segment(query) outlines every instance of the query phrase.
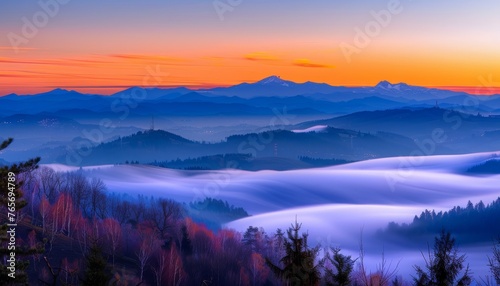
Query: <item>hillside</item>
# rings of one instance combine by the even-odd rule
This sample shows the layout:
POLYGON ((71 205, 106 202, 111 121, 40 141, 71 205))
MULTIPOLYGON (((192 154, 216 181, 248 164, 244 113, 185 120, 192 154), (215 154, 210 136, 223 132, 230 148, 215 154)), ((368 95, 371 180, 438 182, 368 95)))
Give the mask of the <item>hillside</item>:
POLYGON ((431 154, 442 154, 441 148, 448 150, 452 153, 461 153, 494 151, 498 149, 498 145, 492 139, 498 137, 500 126, 500 118, 495 116, 483 116, 479 114, 472 114, 441 108, 425 108, 423 109, 397 109, 359 112, 329 119, 306 122, 297 125, 293 128, 306 128, 318 125, 327 125, 339 128, 358 130, 362 132, 376 132, 381 131, 399 134, 423 142, 433 141, 437 149, 431 154))
MULTIPOLYGON (((98 145, 89 150, 80 147, 83 141, 79 140, 73 141, 69 148, 74 148, 74 153, 83 154, 79 163, 84 165, 107 164, 119 164, 132 161, 142 163, 158 162, 181 159, 180 160, 218 154, 229 154, 233 153, 248 154, 255 159, 270 158, 267 163, 261 164, 262 169, 269 165, 273 169, 283 170, 298 167, 301 163, 296 160, 302 156, 327 159, 332 158, 351 161, 408 154, 416 147, 411 139, 387 133, 371 134, 351 130, 332 128, 327 128, 321 132, 309 132, 299 133, 286 130, 277 130, 229 136, 226 140, 218 143, 207 143, 192 141, 169 132, 158 130, 140 132, 98 145), (295 160, 294 164, 288 166, 291 160, 295 160)), ((45 162, 68 163, 66 150, 54 149, 46 152, 53 154, 49 158, 56 158, 45 162)), ((251 169, 259 168, 255 164, 254 167, 246 166, 251 169)))

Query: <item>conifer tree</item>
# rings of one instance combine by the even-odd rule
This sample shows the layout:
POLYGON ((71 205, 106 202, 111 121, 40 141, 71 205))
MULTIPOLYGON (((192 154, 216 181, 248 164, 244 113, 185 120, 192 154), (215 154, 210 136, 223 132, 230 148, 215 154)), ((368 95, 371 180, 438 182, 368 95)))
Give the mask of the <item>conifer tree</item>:
POLYGON ((193 248, 191 240, 189 237, 189 236, 186 225, 182 225, 181 229, 182 237, 181 241, 181 245, 180 250, 181 248, 182 255, 186 256, 190 256, 192 254, 193 248))
POLYGON ((460 273, 464 267, 465 259, 466 259, 465 255, 458 255, 458 252, 455 246, 455 239, 451 237, 451 234, 442 230, 440 236, 435 238, 434 249, 432 255, 429 250, 429 256, 426 260, 426 271, 417 265, 415 268, 417 275, 414 279, 415 285, 422 286, 434 286, 471 285, 471 278, 469 275, 469 267, 466 266, 464 274, 458 279, 460 273))
MULTIPOLYGON (((26 284, 28 280, 26 270, 29 265, 29 261, 23 258, 36 253, 42 253, 44 250, 40 242, 34 247, 30 247, 25 243, 21 243, 22 239, 19 232, 15 232, 18 227, 12 226, 20 222, 17 218, 20 212, 27 204, 23 197, 21 175, 26 172, 30 172, 37 168, 40 158, 35 158, 24 162, 0 167, 0 211, 4 223, 0 227, 0 285, 19 285, 26 284), (15 241, 12 241, 12 236, 15 241)), ((0 144, 0 151, 4 150, 14 141, 11 137, 0 144)))
POLYGON ((355 261, 349 256, 344 255, 340 252, 340 248, 332 248, 333 255, 327 254, 326 259, 333 265, 334 269, 326 269, 325 272, 326 285, 333 286, 344 286, 351 285, 351 275, 355 261))
POLYGON ((102 250, 97 242, 93 242, 90 248, 86 258, 86 266, 83 281, 83 285, 96 286, 107 285, 110 279, 111 278, 107 269, 107 263, 105 259, 102 254, 102 250))
POLYGON ((301 285, 308 286, 319 285, 320 279, 320 273, 319 269, 321 265, 315 261, 319 250, 319 247, 311 248, 308 247, 307 242, 308 235, 306 232, 299 236, 299 231, 302 225, 296 222, 287 230, 287 238, 284 240, 285 256, 279 259, 283 266, 283 269, 273 263, 269 258, 266 258, 266 263, 274 274, 281 280, 292 285, 301 285))

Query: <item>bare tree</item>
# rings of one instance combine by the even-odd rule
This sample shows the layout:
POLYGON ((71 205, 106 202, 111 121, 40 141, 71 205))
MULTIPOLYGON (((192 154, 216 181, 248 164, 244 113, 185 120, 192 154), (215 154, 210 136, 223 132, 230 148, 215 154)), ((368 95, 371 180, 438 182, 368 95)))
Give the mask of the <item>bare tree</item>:
POLYGON ((267 280, 270 271, 268 267, 266 267, 265 260, 259 253, 252 252, 250 256, 249 267, 250 275, 252 283, 253 286, 260 285, 265 284, 263 283, 267 280))
POLYGON ((65 189, 70 195, 72 199, 74 205, 77 209, 82 210, 86 209, 88 201, 89 195, 89 185, 88 181, 84 175, 80 172, 73 172, 71 173, 67 173, 66 178, 66 184, 65 189))
POLYGON ((500 239, 499 237, 495 246, 494 244, 493 251, 493 257, 488 257, 489 262, 488 266, 489 266, 494 278, 496 282, 496 283, 500 285, 500 239))
POLYGON ((41 278, 38 279, 41 285, 60 285, 61 282, 64 285, 76 285, 72 283, 77 282, 78 270, 79 270, 78 263, 69 263, 66 257, 60 262, 60 267, 56 267, 52 266, 50 262, 48 261, 47 257, 43 257, 46 266, 48 270, 43 272, 47 278, 43 279, 41 278), (49 282, 44 279, 50 280, 49 282))
POLYGON ((52 244, 54 239, 57 234, 62 233, 71 236, 72 228, 75 225, 74 216, 75 218, 73 206, 70 196, 66 193, 62 193, 54 204, 50 206, 47 201, 43 197, 43 203, 41 204, 42 221, 46 222, 48 227, 45 227, 51 244, 50 249, 52 249, 52 244), (43 214, 43 212, 47 212, 47 214, 43 214))
POLYGON ((131 217, 131 203, 127 201, 118 201, 115 208, 112 209, 112 217, 113 217, 121 224, 119 225, 123 225, 129 221, 131 217))
POLYGON ((146 208, 146 204, 145 199, 143 195, 138 195, 135 203, 131 205, 130 211, 131 211, 132 218, 136 224, 144 217, 145 212, 146 208))
POLYGON ((159 286, 165 285, 162 282, 164 273, 167 267, 168 261, 168 256, 169 256, 165 250, 164 249, 160 249, 159 253, 157 255, 157 262, 156 266, 152 267, 153 272, 155 273, 156 281, 156 285, 159 286))
POLYGON ((45 219, 46 223, 46 233, 50 247, 49 252, 51 252, 53 247, 53 243, 56 236, 59 230, 59 215, 60 215, 57 210, 56 206, 50 206, 49 204, 49 209, 47 218, 45 219))
POLYGON ((57 213, 58 227, 58 232, 64 233, 65 232, 68 237, 71 236, 71 231, 74 224, 74 216, 75 212, 72 201, 70 195, 66 193, 62 193, 57 200, 53 207, 57 213))
POLYGON ((139 241, 139 245, 138 250, 136 253, 138 260, 140 272, 140 280, 143 281, 143 277, 145 268, 151 258, 155 252, 159 249, 160 243, 157 237, 157 232, 146 226, 138 225, 137 232, 139 241))
POLYGON ((391 280, 396 276, 400 261, 393 267, 391 262, 388 263, 385 258, 385 254, 386 253, 382 252, 382 259, 375 272, 368 271, 364 262, 365 253, 363 244, 362 233, 361 234, 360 243, 360 247, 358 268, 358 272, 356 276, 356 282, 364 286, 385 286, 390 285, 391 280))
POLYGON ((151 220, 158 231, 161 238, 166 238, 167 233, 175 226, 177 225, 177 221, 181 218, 181 209, 178 203, 172 200, 171 200, 161 198, 156 200, 153 199, 150 207, 147 213, 147 219, 151 220))
POLYGON ((89 199, 88 208, 85 209, 87 217, 94 219, 98 217, 103 220, 106 216, 106 196, 104 192, 106 190, 106 186, 102 180, 98 178, 92 178, 89 185, 89 199))
POLYGON ((101 225, 100 225, 99 221, 93 221, 91 222, 87 219, 80 216, 77 223, 78 227, 76 228, 75 235, 77 240, 78 240, 81 252, 85 255, 88 251, 92 245, 92 243, 98 243, 101 239, 101 234, 100 229, 102 229, 101 225))
POLYGON ((183 269, 182 260, 180 256, 177 252, 174 247, 171 247, 170 252, 169 258, 170 258, 169 266, 168 270, 169 274, 169 279, 167 280, 171 281, 171 285, 180 286, 184 279, 184 273, 183 269))
POLYGON ((50 168, 46 167, 42 167, 37 170, 35 175, 39 182, 39 187, 41 192, 40 194, 45 196, 49 201, 50 203, 54 203, 56 199, 62 188, 62 184, 63 180, 61 175, 50 168))
POLYGON ((42 198, 41 202, 39 206, 39 212, 41 217, 42 223, 42 231, 44 235, 47 229, 47 219, 49 215, 50 211, 50 204, 46 198, 42 198))
POLYGON ((162 285, 169 286, 176 286, 183 285, 180 283, 183 283, 185 278, 185 273, 183 269, 182 260, 175 247, 171 247, 170 250, 160 249, 160 250, 157 256, 157 262, 155 266, 156 267, 152 267, 154 273, 156 277, 156 285, 158 286, 162 285))
POLYGON ((24 197, 30 207, 31 220, 34 225, 35 223, 37 206, 40 204, 40 197, 38 193, 39 188, 36 174, 36 170, 33 171, 30 171, 20 174, 21 180, 23 183, 24 197))
POLYGON ((109 218, 107 218, 102 221, 102 225, 104 229, 104 233, 111 249, 112 257, 112 264, 114 268, 115 262, 115 255, 117 250, 120 246, 122 237, 122 230, 120 224, 115 219, 109 218))

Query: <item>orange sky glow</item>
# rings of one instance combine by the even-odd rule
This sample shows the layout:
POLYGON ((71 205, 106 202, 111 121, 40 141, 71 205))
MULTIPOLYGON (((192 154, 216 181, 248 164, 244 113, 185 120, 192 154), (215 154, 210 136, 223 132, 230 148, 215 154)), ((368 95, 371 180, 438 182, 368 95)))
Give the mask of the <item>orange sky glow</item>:
POLYGON ((400 13, 392 15, 387 25, 381 25, 376 35, 363 36, 368 41, 366 45, 356 45, 356 39, 369 23, 374 21, 374 15, 387 8, 387 1, 361 1, 366 6, 319 0, 316 6, 306 5, 300 1, 290 1, 285 9, 278 3, 245 2, 220 16, 211 4, 188 0, 182 3, 169 4, 154 0, 146 1, 149 6, 131 1, 127 7, 93 0, 86 2, 70 2, 58 8, 58 12, 32 37, 24 37, 23 17, 29 20, 41 9, 35 2, 31 4, 9 3, 0 8, 0 96, 12 93, 33 94, 57 88, 71 89, 86 93, 110 94, 131 86, 159 87, 180 86, 199 88, 234 85, 243 82, 254 82, 271 75, 298 82, 312 81, 345 86, 372 86, 383 80, 398 83, 448 89, 476 94, 500 94, 500 61, 498 32, 500 28, 495 11, 500 5, 496 0, 473 4, 461 0, 447 6, 426 0, 418 3, 401 2, 400 13), (13 42, 13 35, 23 37, 25 41, 13 42), (354 48, 348 56, 342 45, 354 48), (428 18, 434 21, 421 21, 428 18))

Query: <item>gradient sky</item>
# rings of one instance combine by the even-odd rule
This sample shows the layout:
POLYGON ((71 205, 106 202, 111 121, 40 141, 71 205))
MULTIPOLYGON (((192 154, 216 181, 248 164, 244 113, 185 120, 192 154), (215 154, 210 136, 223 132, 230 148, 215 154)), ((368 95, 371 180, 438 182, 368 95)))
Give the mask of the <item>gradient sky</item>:
MULTIPOLYGON (((0 95, 12 93, 27 94, 45 91, 58 87, 93 93, 109 94, 129 86, 143 86, 151 70, 160 70, 162 75, 159 81, 146 81, 152 85, 204 87, 250 82, 272 75, 299 82, 309 81, 326 82, 333 85, 373 85, 382 80, 426 86, 436 86, 473 91, 480 87, 483 93, 499 92, 500 80, 500 0, 473 1, 459 0, 380 0, 343 1, 323 0, 312 1, 296 0, 281 1, 259 0, 58 0, 67 4, 58 4, 58 12, 48 16, 47 24, 34 33, 23 35, 23 18, 43 24, 44 11, 38 1, 0 1, 0 95), (394 1, 400 3, 400 13, 391 16, 390 22, 369 37, 369 44, 358 48, 348 61, 340 48, 342 44, 356 47, 354 40, 357 29, 364 30, 367 24, 374 20, 372 13, 385 9, 394 1), (242 2, 220 16, 214 6, 215 2, 225 4, 242 2), (12 42, 14 35, 25 39, 13 49, 12 42)), ((59 3, 57 0, 41 0, 42 3, 59 3)))

